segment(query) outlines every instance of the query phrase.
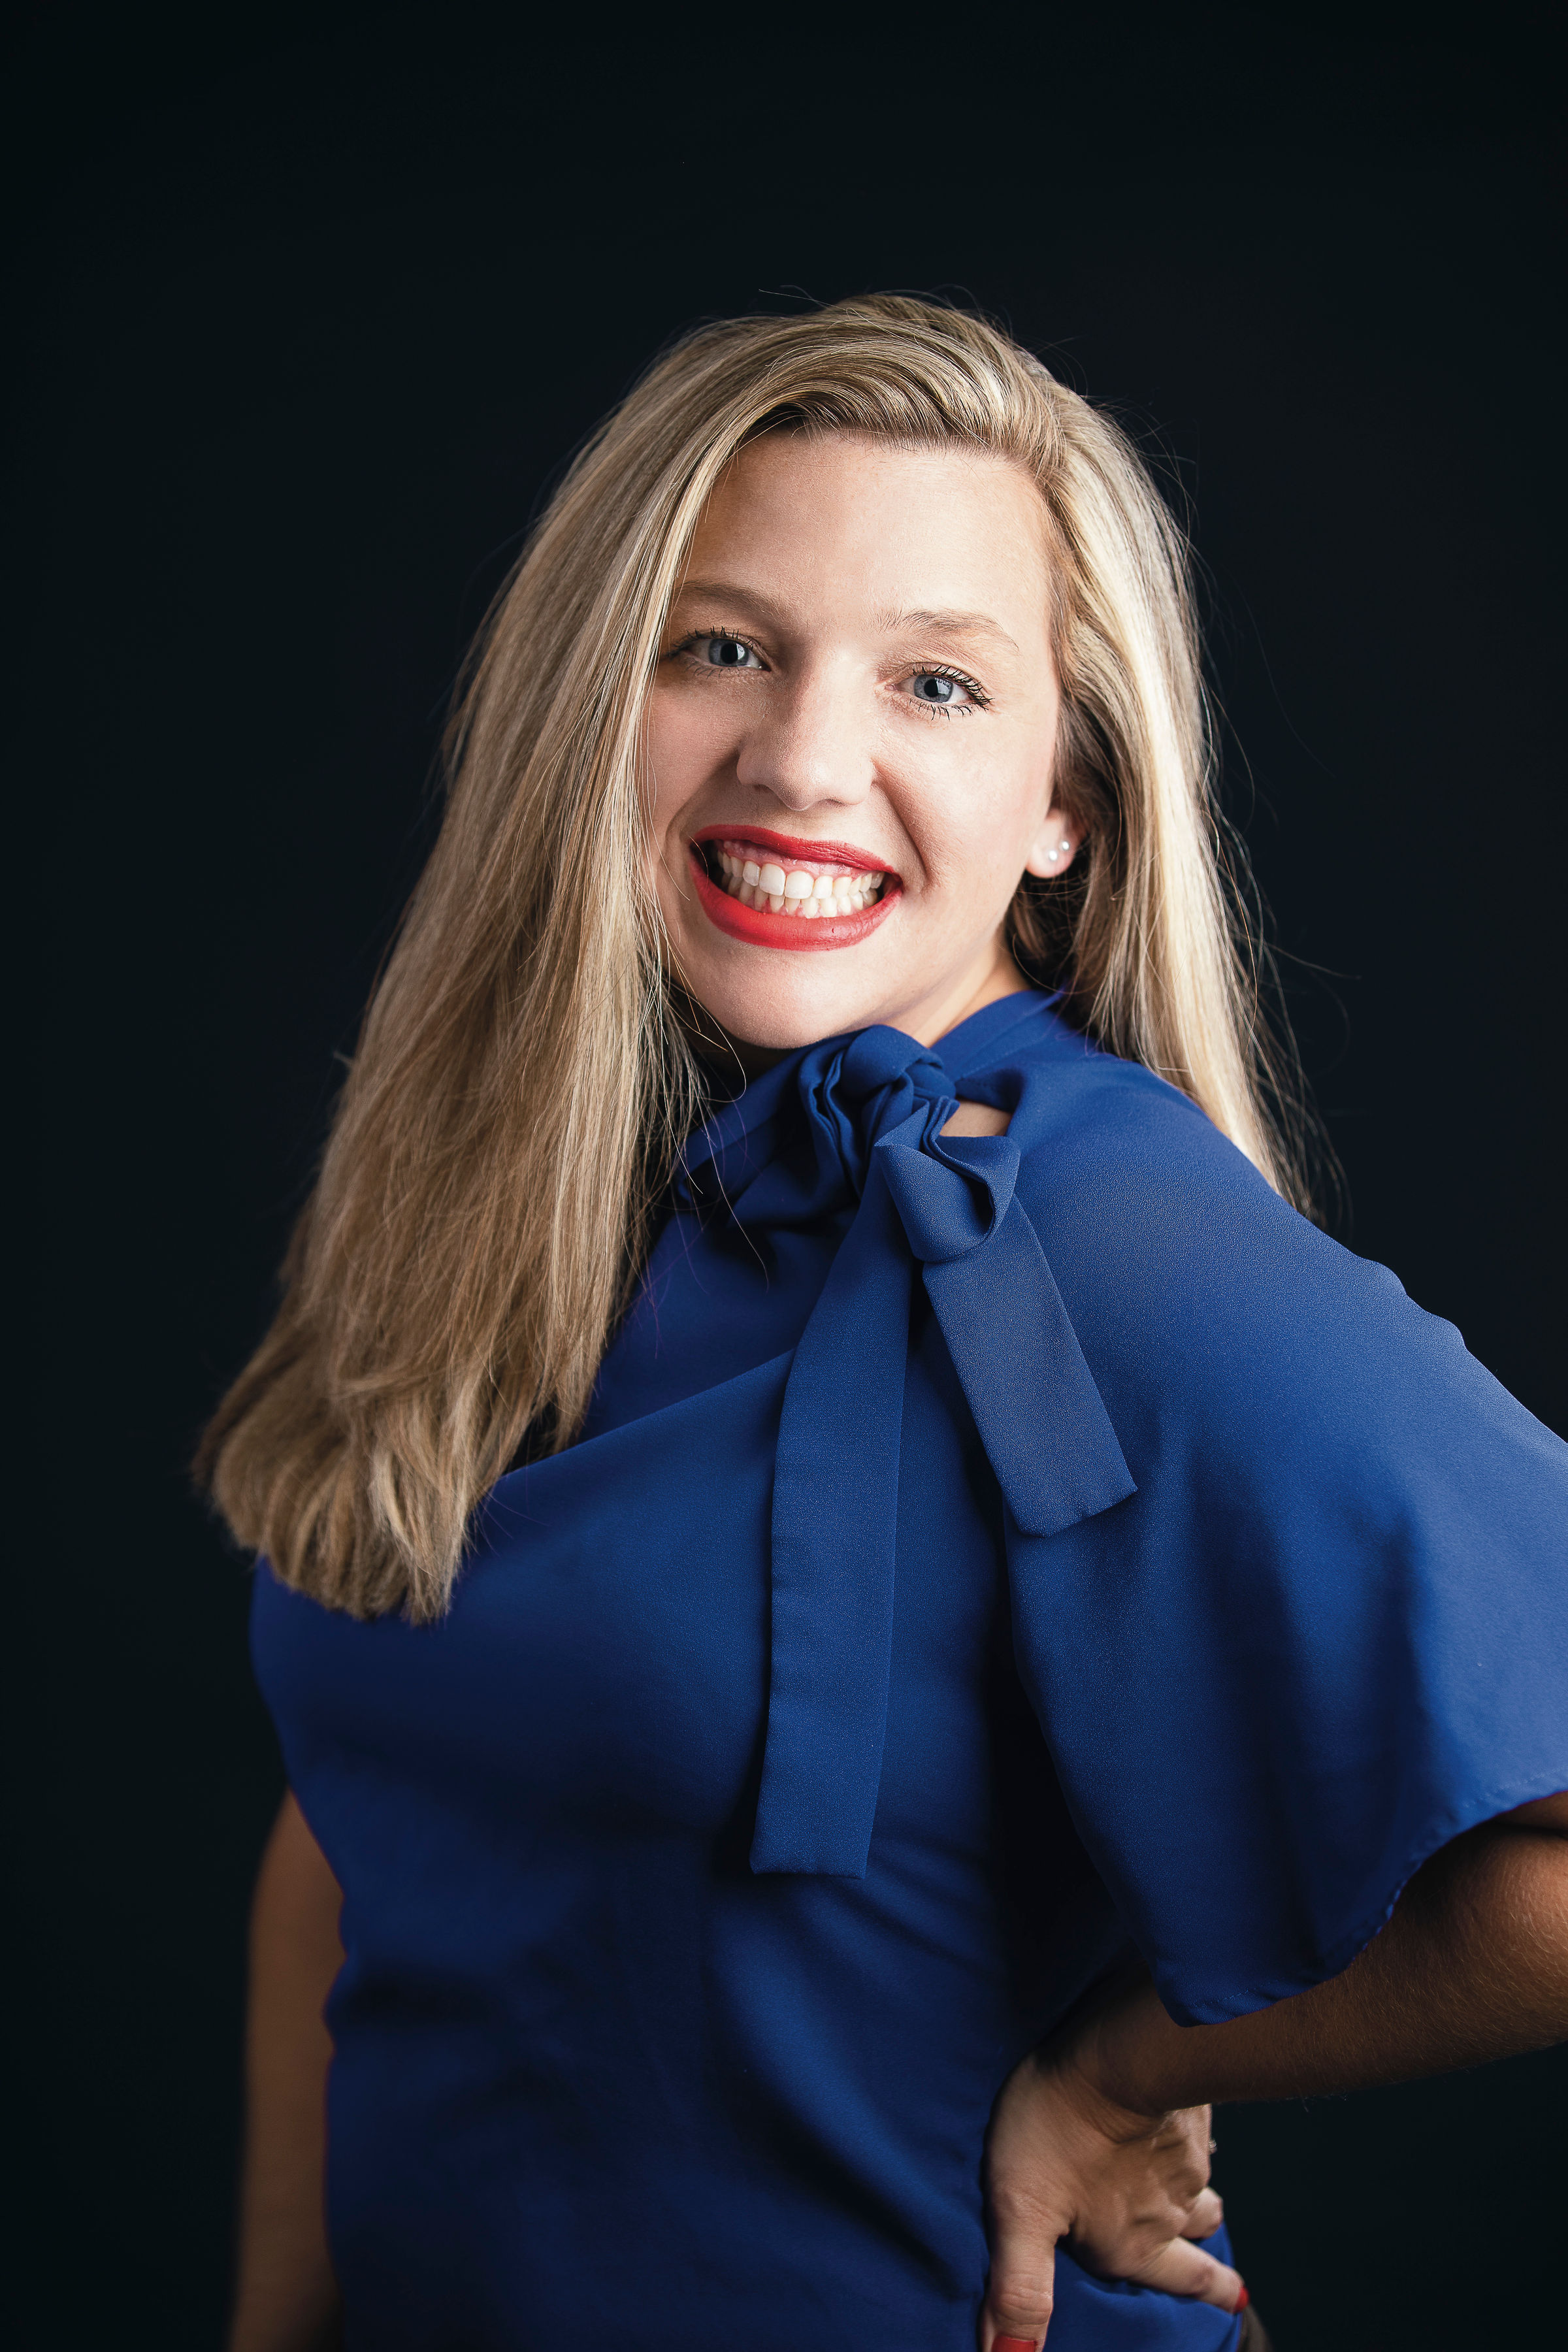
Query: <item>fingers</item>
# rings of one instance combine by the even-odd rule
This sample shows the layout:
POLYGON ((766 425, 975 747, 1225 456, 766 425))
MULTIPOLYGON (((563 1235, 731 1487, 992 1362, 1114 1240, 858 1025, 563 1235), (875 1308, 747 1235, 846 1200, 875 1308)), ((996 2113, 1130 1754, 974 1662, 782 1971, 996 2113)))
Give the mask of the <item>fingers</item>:
POLYGON ((1139 2284, 1156 2288, 1166 2293, 1208 2303, 1228 2311, 1243 2308, 1247 2295, 1239 2273, 1205 2252, 1184 2238, 1173 2239, 1128 2275, 1139 2284))
POLYGON ((1046 2339, 1054 2302, 1055 2238, 1014 2226, 996 2229, 988 2287, 981 2316, 981 2352, 1036 2352, 1046 2339))
POLYGON ((1196 2240, 1206 2238, 1220 2227, 1224 2217, 1223 2202, 1216 2191, 1205 2189, 1194 2200, 1180 2233, 1184 2239, 1196 2240))

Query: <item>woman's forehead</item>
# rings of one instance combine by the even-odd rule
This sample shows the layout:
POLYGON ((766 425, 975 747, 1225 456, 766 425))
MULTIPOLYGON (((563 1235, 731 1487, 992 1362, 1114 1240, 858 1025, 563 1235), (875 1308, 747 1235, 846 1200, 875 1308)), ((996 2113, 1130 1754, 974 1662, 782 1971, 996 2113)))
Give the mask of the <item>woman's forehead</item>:
POLYGON ((746 445, 723 475, 696 531, 682 585, 689 592, 719 583, 794 604, 849 600, 882 615, 962 615, 1021 646, 1043 626, 1048 571, 1047 522, 1040 493, 1024 468, 1010 459, 961 445, 911 446, 857 434, 780 434, 746 445))

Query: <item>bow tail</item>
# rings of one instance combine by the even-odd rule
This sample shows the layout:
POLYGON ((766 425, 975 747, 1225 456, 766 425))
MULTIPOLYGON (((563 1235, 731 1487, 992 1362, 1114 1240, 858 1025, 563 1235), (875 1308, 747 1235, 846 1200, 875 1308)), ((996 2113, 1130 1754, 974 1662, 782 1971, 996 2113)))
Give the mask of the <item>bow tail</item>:
POLYGON ((1137 1490, 1032 1223, 1016 1196, 982 1248, 924 1266, 925 1286, 986 1453, 1015 1521, 1027 1533, 1047 1537, 1120 1503, 1137 1490))
POLYGON ((880 1776, 889 1677, 900 1453, 912 1269, 883 1173, 873 1164, 861 1203, 796 1350, 783 1403, 773 1498, 770 1687, 762 1782, 751 1861, 752 1870, 865 1876, 880 1776))

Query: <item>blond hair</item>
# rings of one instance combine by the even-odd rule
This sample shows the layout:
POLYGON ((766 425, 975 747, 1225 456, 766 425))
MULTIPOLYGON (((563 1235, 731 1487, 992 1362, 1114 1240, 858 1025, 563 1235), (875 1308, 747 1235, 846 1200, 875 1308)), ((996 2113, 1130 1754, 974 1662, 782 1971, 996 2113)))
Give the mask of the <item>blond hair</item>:
POLYGON ((1055 790, 1089 835, 1077 874, 1060 885, 1023 880, 1009 916, 1009 941, 1030 974, 1061 983, 1087 1032, 1184 1088, 1280 1191, 1296 1190, 1268 1111, 1269 1080, 1252 961, 1222 879, 1197 645, 1182 536, 1124 434, 989 323, 912 299, 880 297, 705 327, 662 357, 576 457, 491 611, 460 687, 447 738, 446 819, 368 1010, 313 1193, 292 1238, 278 1318, 207 1430, 196 1465, 237 1539, 266 1553, 280 1578, 335 1608, 433 1618, 447 1606, 473 1510, 525 1440, 563 1446, 575 1434, 674 1155, 701 1108, 701 1087, 668 984, 668 954, 649 877, 640 725, 669 605, 705 503, 738 448, 764 430, 852 431, 914 445, 969 446, 1018 463, 1039 486, 1053 546, 1054 641, 1065 706, 1055 790))

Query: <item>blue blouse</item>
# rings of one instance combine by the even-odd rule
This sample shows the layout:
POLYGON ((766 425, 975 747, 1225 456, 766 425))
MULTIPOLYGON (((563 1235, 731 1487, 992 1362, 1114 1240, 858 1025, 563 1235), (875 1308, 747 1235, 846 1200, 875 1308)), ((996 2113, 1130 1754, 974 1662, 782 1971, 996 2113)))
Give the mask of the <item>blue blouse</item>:
MULTIPOLYGON (((499 1481, 444 1622, 353 1622, 258 1576, 253 1652, 298 1799, 343 1888, 346 1961, 331 1999, 329 2211, 350 2345, 365 2352, 546 2352, 624 2342, 649 2352, 971 2352, 986 2271, 980 2156, 992 2100, 1015 2062, 1111 1970, 1140 1954, 1179 2020, 1228 2019, 1335 1974, 1378 1929, 1413 1870, 1466 1827, 1568 1784, 1568 1454, 1380 1268, 1357 1260, 1291 1212, 1188 1100, 1143 1069, 1096 1051, 1032 992, 987 1007, 930 1050, 885 1027, 810 1047, 776 1066, 696 1138, 639 1298, 607 1354, 582 1440, 499 1481), (1005 1137, 942 1139, 958 1092, 1012 1114, 1005 1137)), ((1062 2255, 1050 2352, 1220 2352, 1237 2326, 1214 2308, 1091 2277, 1062 2255)))

